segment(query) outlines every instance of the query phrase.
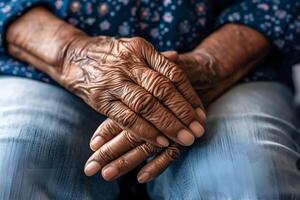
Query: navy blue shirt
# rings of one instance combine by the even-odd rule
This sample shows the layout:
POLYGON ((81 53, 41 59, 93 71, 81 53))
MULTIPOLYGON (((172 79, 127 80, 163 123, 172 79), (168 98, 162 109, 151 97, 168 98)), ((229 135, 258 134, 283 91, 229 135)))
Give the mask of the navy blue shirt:
POLYGON ((46 82, 53 82, 50 78, 26 63, 21 62, 8 55, 5 48, 5 32, 10 23, 34 6, 42 5, 50 9, 54 14, 91 35, 102 35, 118 37, 124 37, 139 36, 143 37, 153 44, 158 51, 175 50, 181 52, 189 51, 196 47, 202 40, 219 27, 226 23, 240 23, 258 30, 270 40, 276 49, 267 61, 274 61, 265 63, 260 67, 256 68, 245 80, 253 80, 280 79, 284 78, 287 82, 291 79, 289 76, 292 64, 300 61, 300 0, 1 0, 0 5, 0 74, 20 76, 40 80, 46 82))

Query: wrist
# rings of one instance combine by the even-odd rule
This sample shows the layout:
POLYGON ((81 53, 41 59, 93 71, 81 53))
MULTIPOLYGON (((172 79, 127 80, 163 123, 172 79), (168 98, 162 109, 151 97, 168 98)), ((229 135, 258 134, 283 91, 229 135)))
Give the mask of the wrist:
POLYGON ((233 73, 242 68, 250 63, 257 63, 263 59, 268 53, 270 48, 270 44, 268 40, 260 33, 248 27, 242 25, 234 24, 227 24, 205 39, 194 51, 197 52, 204 52, 214 58, 216 69, 216 73, 220 80, 225 79, 233 73))
POLYGON ((206 105, 243 77, 265 57, 270 49, 270 45, 267 39, 262 35, 253 29, 240 25, 232 24, 228 24, 218 30, 209 36, 197 47, 193 51, 179 55, 178 59, 178 63, 185 71, 194 88, 198 93, 201 98, 206 105))
POLYGON ((46 9, 41 7, 36 7, 27 12, 8 27, 6 38, 8 45, 8 50, 10 54, 31 64, 40 70, 48 74, 55 79, 58 77, 64 54, 70 43, 78 37, 86 34, 58 18, 46 9), (32 63, 33 60, 38 60, 38 63, 43 63, 46 65, 36 65, 36 63, 32 63), (18 57, 21 51, 23 51, 22 57, 18 57), (17 49, 19 50, 18 54, 12 50, 17 49))
POLYGON ((210 88, 217 84, 218 83, 220 78, 217 73, 217 69, 220 68, 220 64, 214 55, 203 50, 199 49, 196 49, 192 51, 187 53, 181 54, 179 54, 178 63, 184 70, 186 73, 193 86, 198 90, 199 89, 210 88))
MULTIPOLYGON (((86 51, 87 51, 86 47, 92 42, 92 38, 90 36, 83 34, 84 35, 78 34, 76 34, 72 36, 74 37, 70 37, 69 40, 66 40, 62 48, 57 57, 58 66, 56 68, 57 73, 58 71, 58 76, 56 80, 62 85, 66 88, 76 93, 75 89, 73 88, 74 84, 74 81, 79 80, 82 78, 83 74, 82 75, 82 70, 79 64, 83 60, 87 60, 86 51)), ((85 81, 81 82, 85 84, 85 81)))

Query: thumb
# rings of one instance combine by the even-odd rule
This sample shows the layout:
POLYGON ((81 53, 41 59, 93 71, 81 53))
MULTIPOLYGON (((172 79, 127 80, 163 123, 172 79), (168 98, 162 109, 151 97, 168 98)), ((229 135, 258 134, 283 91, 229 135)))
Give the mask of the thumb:
POLYGON ((168 60, 172 62, 176 62, 178 58, 178 54, 177 51, 166 51, 162 52, 162 55, 168 59, 168 60))

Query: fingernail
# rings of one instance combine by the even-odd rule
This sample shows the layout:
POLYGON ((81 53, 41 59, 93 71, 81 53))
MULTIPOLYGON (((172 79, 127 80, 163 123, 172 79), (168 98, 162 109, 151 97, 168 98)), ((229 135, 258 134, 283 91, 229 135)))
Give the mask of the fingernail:
POLYGON ((204 120, 205 122, 206 120, 206 115, 204 111, 202 110, 204 109, 198 108, 195 109, 197 115, 198 115, 199 118, 204 120))
POLYGON ((102 173, 103 178, 107 180, 111 180, 117 176, 119 172, 117 168, 112 166, 108 166, 110 167, 105 168, 102 173))
POLYGON ((86 165, 84 171, 87 176, 91 176, 95 174, 99 171, 101 167, 99 163, 95 161, 92 161, 86 165))
POLYGON ((202 125, 197 121, 192 121, 194 122, 190 123, 189 127, 195 135, 197 137, 201 137, 204 133, 204 129, 202 125))
POLYGON ((189 145, 193 144, 194 140, 195 140, 194 136, 188 131, 184 129, 183 129, 179 131, 177 135, 177 139, 184 145, 187 146, 191 146, 189 145))
POLYGON ((170 146, 169 145, 169 140, 166 138, 162 136, 158 136, 156 139, 157 143, 164 147, 170 146))
POLYGON ((97 136, 91 141, 90 145, 91 149, 95 151, 96 150, 100 148, 104 143, 104 140, 101 138, 103 137, 97 136))
POLYGON ((150 174, 147 172, 146 172, 142 173, 142 174, 137 177, 139 178, 137 178, 139 183, 144 183, 149 181, 150 179, 150 174))

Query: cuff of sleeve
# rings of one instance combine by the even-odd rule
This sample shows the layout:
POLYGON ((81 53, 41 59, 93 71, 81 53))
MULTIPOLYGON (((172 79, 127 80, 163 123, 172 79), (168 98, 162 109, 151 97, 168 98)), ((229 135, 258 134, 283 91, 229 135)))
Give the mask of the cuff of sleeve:
POLYGON ((223 12, 219 17, 217 23, 218 27, 223 25, 227 23, 237 23, 245 25, 254 29, 258 31, 268 38, 274 45, 284 52, 289 50, 289 45, 286 40, 286 36, 289 28, 289 26, 294 19, 300 7, 300 3, 294 3, 297 2, 293 0, 289 1, 274 1, 270 0, 260 1, 247 0, 235 5, 230 7, 223 12))
POLYGON ((5 39, 7 27, 15 20, 32 8, 37 6, 41 6, 45 7, 51 11, 55 14, 60 17, 64 17, 66 14, 67 6, 68 8, 66 1, 60 1, 61 3, 59 4, 49 0, 19 0, 21 1, 10 0, 9 2, 5 3, 0 3, 0 53, 5 53, 6 51, 6 39, 5 39))

